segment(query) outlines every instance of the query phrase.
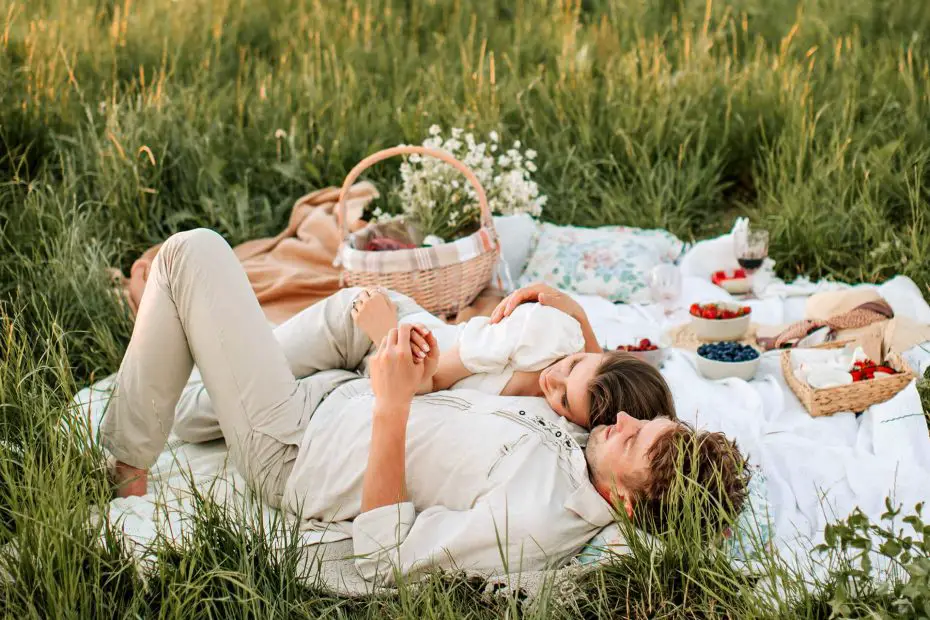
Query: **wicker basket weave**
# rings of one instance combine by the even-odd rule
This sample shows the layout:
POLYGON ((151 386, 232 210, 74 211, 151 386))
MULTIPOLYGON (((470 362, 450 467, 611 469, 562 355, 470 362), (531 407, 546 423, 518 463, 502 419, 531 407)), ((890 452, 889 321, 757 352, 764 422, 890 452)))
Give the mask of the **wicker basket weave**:
POLYGON ((400 146, 377 152, 361 161, 348 174, 341 189, 337 206, 342 228, 343 238, 338 261, 342 268, 341 280, 344 286, 357 286, 361 287, 382 286, 408 295, 429 312, 440 315, 454 315, 470 304, 491 281, 500 258, 500 248, 486 194, 474 173, 466 166, 444 151, 419 146, 400 146), (350 248, 345 199, 349 189, 361 173, 372 165, 390 157, 417 154, 435 157, 451 165, 463 174, 475 189, 481 213, 481 224, 478 231, 464 238, 435 247, 373 252, 350 248))
MULTIPOLYGON (((847 385, 823 389, 815 389, 805 382, 800 381, 794 374, 791 362, 791 349, 782 352, 781 364, 785 380, 813 418, 843 411, 861 412, 873 405, 889 400, 908 385, 915 376, 913 371, 899 354, 890 354, 884 362, 896 370, 897 374, 875 379, 855 382, 847 385)), ((849 342, 835 342, 812 348, 830 349, 844 347, 849 342)))

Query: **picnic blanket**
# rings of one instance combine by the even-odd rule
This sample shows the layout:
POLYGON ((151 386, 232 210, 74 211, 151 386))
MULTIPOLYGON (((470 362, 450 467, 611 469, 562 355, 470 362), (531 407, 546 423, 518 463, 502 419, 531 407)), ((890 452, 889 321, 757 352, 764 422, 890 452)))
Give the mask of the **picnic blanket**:
MULTIPOLYGON (((751 383, 736 379, 708 382, 697 373, 694 352, 672 349, 662 371, 671 388, 681 418, 701 428, 722 431, 736 439, 764 483, 765 507, 754 516, 755 525, 765 533, 766 544, 805 564, 814 545, 822 541, 825 524, 848 515, 857 506, 878 521, 888 495, 911 510, 916 502, 930 500, 930 439, 914 382, 894 398, 858 415, 847 413, 812 419, 782 379, 777 352, 765 353, 758 376, 751 383)), ((125 534, 127 542, 141 558, 158 533, 181 541, 194 507, 190 487, 230 505, 246 502, 245 483, 228 460, 224 442, 189 445, 173 436, 152 471, 148 496, 114 500, 109 507, 109 517, 125 534)), ((578 296, 601 342, 610 347, 646 337, 661 341, 676 326, 687 321, 689 304, 725 300, 729 295, 702 277, 686 277, 680 307, 669 314, 656 305, 616 305, 598 297, 578 296)), ((306 561, 313 578, 344 594, 365 594, 372 588, 355 571, 348 532, 332 531, 331 542, 307 547, 306 561)), ((770 294, 760 290, 762 299, 748 301, 758 322, 779 325, 802 319, 806 298, 813 292, 846 286, 800 280, 791 284, 773 280, 770 294)), ((876 288, 897 314, 930 324, 930 310, 913 281, 900 276, 876 288)), ((74 400, 80 417, 97 429, 112 377, 81 391, 74 400)), ((509 576, 505 585, 532 592, 555 579, 564 584, 584 565, 577 562, 560 571, 509 576)), ((913 368, 921 373, 930 366, 930 345, 914 347, 904 354, 913 368)), ((266 506, 256 510, 270 523, 280 519, 280 513, 266 506)))
MULTIPOLYGON (((826 523, 845 517, 857 506, 876 522, 885 510, 884 499, 889 496, 910 512, 918 501, 930 500, 930 438, 914 381, 894 398, 857 415, 851 412, 812 418, 784 381, 777 351, 764 353, 757 377, 749 383, 735 378, 708 382, 697 373, 695 353, 677 348, 672 352, 662 371, 672 390, 679 417, 701 428, 722 431, 736 440, 765 481, 769 519, 759 526, 771 535, 771 545, 809 573, 817 569, 809 563, 809 551, 822 540, 826 523)), ((581 301, 608 347, 646 337, 662 340, 686 320, 687 305, 668 317, 658 307, 616 306, 592 297, 581 301)), ((802 279, 794 286, 779 282, 775 294, 747 302, 759 323, 782 325, 801 320, 810 292, 843 286, 835 283, 814 284, 802 279)), ((930 308, 911 279, 899 276, 878 287, 869 285, 890 303, 896 314, 923 323, 930 322, 930 308)), ((686 278, 684 296, 690 304, 727 300, 727 295, 701 278, 686 278)), ((903 353, 909 364, 921 375, 930 365, 930 343, 923 343, 903 353)))

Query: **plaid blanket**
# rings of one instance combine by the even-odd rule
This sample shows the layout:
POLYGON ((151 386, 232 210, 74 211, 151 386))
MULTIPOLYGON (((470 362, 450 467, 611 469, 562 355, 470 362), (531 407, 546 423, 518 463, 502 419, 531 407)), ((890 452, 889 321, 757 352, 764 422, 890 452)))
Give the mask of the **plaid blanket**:
POLYGON ((450 265, 462 263, 486 253, 499 250, 499 242, 494 229, 484 228, 470 235, 451 242, 436 246, 381 252, 365 251, 356 248, 357 233, 351 234, 341 246, 334 264, 348 271, 383 273, 396 273, 429 270, 450 265))

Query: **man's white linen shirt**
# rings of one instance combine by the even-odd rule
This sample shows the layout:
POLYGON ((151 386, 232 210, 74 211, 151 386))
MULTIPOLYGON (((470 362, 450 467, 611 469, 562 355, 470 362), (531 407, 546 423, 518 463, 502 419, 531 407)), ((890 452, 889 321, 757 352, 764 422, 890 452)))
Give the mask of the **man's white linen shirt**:
POLYGON ((577 553, 596 532, 612 520, 611 508, 590 483, 583 447, 587 432, 554 413, 543 398, 499 396, 462 388, 415 397, 411 405, 406 437, 406 481, 409 501, 361 513, 362 486, 370 448, 374 396, 365 378, 341 386, 321 404, 310 420, 285 490, 282 506, 302 518, 310 528, 318 531, 334 523, 343 523, 335 531, 349 532, 344 522, 350 519, 357 569, 364 578, 391 581, 395 570, 409 576, 430 568, 457 568, 489 574, 541 569, 560 564, 577 553))

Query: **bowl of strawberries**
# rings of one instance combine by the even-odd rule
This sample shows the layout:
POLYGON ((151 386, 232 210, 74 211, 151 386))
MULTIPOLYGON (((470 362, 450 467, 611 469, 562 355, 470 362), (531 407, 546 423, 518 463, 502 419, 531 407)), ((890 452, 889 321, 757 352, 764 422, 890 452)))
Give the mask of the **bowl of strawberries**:
POLYGON ((740 340, 748 330, 751 316, 751 307, 737 304, 720 302, 722 303, 692 304, 690 310, 694 332, 699 339, 707 341, 721 341, 740 340))
POLYGON ((634 344, 617 346, 616 351, 624 351, 655 367, 659 367, 666 357, 666 351, 646 337, 634 344))

